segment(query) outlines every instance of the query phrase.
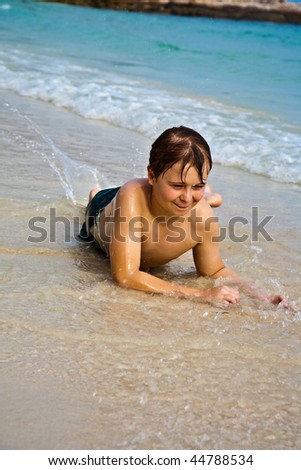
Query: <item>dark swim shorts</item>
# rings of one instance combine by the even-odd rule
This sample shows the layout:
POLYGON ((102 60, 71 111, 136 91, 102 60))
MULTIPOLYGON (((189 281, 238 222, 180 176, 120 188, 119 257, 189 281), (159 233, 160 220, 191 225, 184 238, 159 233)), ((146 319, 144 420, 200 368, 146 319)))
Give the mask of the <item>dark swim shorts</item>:
POLYGON ((99 191, 89 203, 88 203, 85 214, 85 221, 78 236, 79 241, 90 242, 94 240, 94 239, 90 232, 91 227, 96 224, 96 218, 104 209, 114 198, 120 188, 121 187, 116 187, 112 188, 109 188, 99 191))

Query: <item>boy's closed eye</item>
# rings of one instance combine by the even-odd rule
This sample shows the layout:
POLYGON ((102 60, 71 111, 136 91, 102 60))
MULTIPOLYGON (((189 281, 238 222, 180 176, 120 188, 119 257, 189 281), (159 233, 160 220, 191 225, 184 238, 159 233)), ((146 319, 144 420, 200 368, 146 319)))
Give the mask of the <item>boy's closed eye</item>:
MULTIPOLYGON (((183 183, 170 183, 170 187, 171 186, 177 189, 181 189, 186 187, 187 186, 183 183)), ((196 185, 192 187, 192 189, 197 190, 203 189, 205 186, 205 184, 198 184, 200 185, 196 185)))

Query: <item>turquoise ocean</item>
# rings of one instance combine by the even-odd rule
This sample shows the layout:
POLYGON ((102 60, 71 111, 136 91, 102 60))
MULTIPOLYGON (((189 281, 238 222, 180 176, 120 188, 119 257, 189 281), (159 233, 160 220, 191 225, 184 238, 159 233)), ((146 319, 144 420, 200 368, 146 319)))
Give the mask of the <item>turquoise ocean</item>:
MULTIPOLYGON (((300 294, 301 260, 301 27, 296 25, 197 18, 93 9, 29 0, 0 0, 0 197, 1 219, 0 267, 1 332, 0 449, 272 449, 301 449, 301 298, 300 294), (256 287, 288 296, 297 312, 256 302, 243 293, 239 304, 225 309, 199 302, 122 289, 113 282, 108 259, 93 246, 82 246, 76 239, 90 188, 120 184, 134 177, 145 176, 150 144, 165 128, 182 124, 202 132, 212 150, 214 165, 209 179, 214 189, 223 195, 223 205, 215 210, 226 235, 220 244, 225 262, 256 287), (263 220, 266 237, 255 231, 263 220)), ((156 271, 154 275, 190 286, 213 286, 210 279, 197 278, 190 252, 156 271)))
POLYGON ((58 107, 63 107, 86 118, 104 121, 113 125, 132 130, 154 138, 164 129, 180 122, 195 128, 204 134, 211 145, 215 161, 224 165, 236 166, 280 181, 301 184, 301 132, 301 30, 299 26, 268 23, 236 22, 223 20, 217 21, 207 18, 190 18, 77 8, 64 5, 15 0, 11 2, 0 1, 1 36, 0 75, 0 87, 34 99, 50 102, 58 107))

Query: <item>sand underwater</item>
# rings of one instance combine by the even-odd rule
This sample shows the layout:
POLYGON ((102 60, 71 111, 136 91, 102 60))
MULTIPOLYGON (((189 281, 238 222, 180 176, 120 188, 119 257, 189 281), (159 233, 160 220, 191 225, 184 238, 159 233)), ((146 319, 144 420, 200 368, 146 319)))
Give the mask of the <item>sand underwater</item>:
MULTIPOLYGON (((300 228, 300 186, 279 183, 232 168, 215 165, 210 179, 211 185, 223 195, 224 205, 216 211, 222 226, 228 227, 230 218, 239 215, 251 221, 251 207, 258 207, 260 220, 267 215, 274 216, 266 227, 273 240, 252 240, 252 224, 237 225, 237 236, 248 233, 247 241, 235 242, 228 237, 221 243, 225 261, 245 278, 270 291, 285 293, 297 308, 294 316, 286 309, 259 305, 243 294, 238 306, 222 309, 201 303, 125 290, 115 285, 111 278, 108 260, 94 248, 80 245, 74 236, 82 219, 88 190, 98 182, 104 186, 122 183, 134 176, 145 176, 150 140, 136 133, 82 118, 48 104, 1 92, 0 96, 2 165, 1 180, 2 235, 1 240, 1 323, 2 329, 0 442, 3 449, 299 449, 301 445, 300 269, 301 263, 300 228), (37 223, 44 231, 34 232, 30 229, 34 216, 37 223)), ((196 279, 191 256, 187 255, 157 271, 156 275, 192 286, 212 284, 208 279, 196 279)))

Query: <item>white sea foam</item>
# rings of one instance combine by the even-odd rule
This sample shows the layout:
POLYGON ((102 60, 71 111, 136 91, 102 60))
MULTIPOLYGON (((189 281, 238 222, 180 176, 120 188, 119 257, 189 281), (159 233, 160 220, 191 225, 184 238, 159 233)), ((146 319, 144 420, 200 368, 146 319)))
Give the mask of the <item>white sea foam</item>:
POLYGON ((26 54, 15 50, 11 52, 2 52, 0 56, 0 87, 14 91, 22 95, 49 102, 59 107, 66 108, 86 118, 106 121, 113 125, 136 131, 153 138, 164 129, 171 126, 183 124, 194 128, 201 132, 209 142, 212 148, 214 160, 224 165, 239 167, 251 172, 266 175, 272 179, 301 184, 301 164, 300 159, 301 139, 300 130, 274 117, 220 104, 215 102, 185 95, 181 95, 151 83, 86 67, 81 67, 59 59, 49 60, 35 54, 26 54))

